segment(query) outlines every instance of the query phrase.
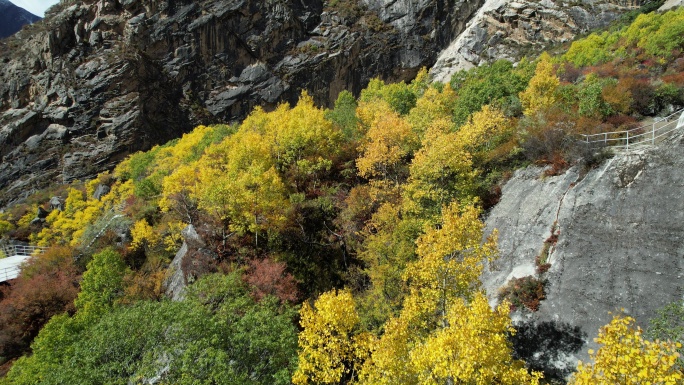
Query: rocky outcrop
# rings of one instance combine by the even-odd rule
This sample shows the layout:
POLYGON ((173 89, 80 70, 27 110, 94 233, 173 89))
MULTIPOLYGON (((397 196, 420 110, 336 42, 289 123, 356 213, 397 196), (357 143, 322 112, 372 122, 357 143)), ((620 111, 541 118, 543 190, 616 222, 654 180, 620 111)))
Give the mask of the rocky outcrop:
POLYGON ((666 11, 671 9, 677 7, 684 5, 684 1, 682 0, 668 0, 664 2, 664 3, 659 9, 659 11, 666 11))
POLYGON ((546 297, 536 313, 517 313, 529 338, 523 350, 539 366, 566 376, 578 359, 587 359, 587 349, 596 347, 593 341, 600 327, 610 321, 612 312, 623 312, 634 317, 643 328, 659 307, 681 300, 684 294, 684 204, 680 193, 684 185, 684 141, 681 136, 657 147, 620 153, 586 173, 574 167, 562 175, 545 177, 539 168, 520 169, 504 187, 501 200, 488 215, 486 222, 488 231, 498 227, 501 258, 482 278, 492 302, 496 302, 498 289, 512 279, 535 274, 535 257, 540 254, 556 222, 557 242, 549 249, 548 262, 552 265, 546 274, 546 297), (542 342, 568 340, 572 343, 555 345, 552 350, 539 343, 539 335, 534 334, 542 330, 550 336, 542 342))
POLYGON ((486 62, 502 59, 516 61, 524 56, 537 54, 547 47, 571 41, 575 36, 606 26, 626 11, 634 9, 642 5, 643 1, 618 1, 596 0, 570 3, 559 0, 544 0, 540 1, 522 0, 488 0, 473 19, 469 23, 465 31, 442 52, 430 73, 435 81, 448 82, 451 76, 457 71, 474 67, 486 62))
POLYGON ((0 0, 0 39, 10 36, 20 30, 22 26, 40 21, 41 17, 35 15, 15 5, 8 0, 0 0))
POLYGON ((484 0, 470 1, 433 0, 429 1, 361 0, 314 1, 276 0, 90 0, 61 3, 50 10, 44 22, 29 27, 0 45, 0 206, 47 184, 87 178, 112 167, 129 153, 175 138, 199 124, 233 121, 243 118, 255 105, 271 108, 281 101, 295 102, 302 89, 307 89, 321 105, 330 105, 342 89, 358 92, 376 75, 391 81, 411 79, 422 66, 432 66, 438 52, 459 34, 484 0))
POLYGON ((207 245, 202 237, 197 231, 193 225, 189 225, 181 231, 183 242, 181 247, 175 255, 168 269, 168 275, 164 283, 164 290, 166 295, 171 299, 175 301, 182 300, 185 294, 185 288, 191 283, 205 274, 216 271, 217 256, 207 245))

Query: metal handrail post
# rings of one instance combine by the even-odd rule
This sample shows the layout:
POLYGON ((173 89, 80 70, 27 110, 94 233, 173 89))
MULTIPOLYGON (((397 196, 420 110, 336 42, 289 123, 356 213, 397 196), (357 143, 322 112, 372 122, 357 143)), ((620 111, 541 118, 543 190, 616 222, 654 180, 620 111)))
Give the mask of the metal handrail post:
POLYGON ((627 131, 626 142, 626 150, 629 150, 629 131, 627 131))

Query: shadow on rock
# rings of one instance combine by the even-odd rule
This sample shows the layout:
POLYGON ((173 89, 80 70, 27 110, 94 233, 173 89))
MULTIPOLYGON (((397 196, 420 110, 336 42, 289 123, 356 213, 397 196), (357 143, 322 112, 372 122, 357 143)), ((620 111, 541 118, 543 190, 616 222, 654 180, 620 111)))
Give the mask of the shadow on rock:
POLYGON ((576 364, 574 355, 579 352, 585 343, 587 336, 578 326, 573 326, 567 323, 557 322, 543 322, 539 323, 524 323, 515 326, 517 331, 515 335, 511 337, 515 358, 524 360, 530 368, 544 373, 544 377, 554 383, 565 383, 568 376, 574 371, 576 364))

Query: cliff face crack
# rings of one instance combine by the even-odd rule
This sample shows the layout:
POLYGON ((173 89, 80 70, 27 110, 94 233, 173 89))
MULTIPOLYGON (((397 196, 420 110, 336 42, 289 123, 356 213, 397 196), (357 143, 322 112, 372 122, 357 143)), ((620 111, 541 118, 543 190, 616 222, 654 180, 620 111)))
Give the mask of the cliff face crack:
POLYGON ((584 176, 580 171, 574 181, 570 183, 560 198, 556 209, 554 221, 550 228, 550 233, 549 237, 544 243, 551 243, 548 247, 548 253, 547 258, 545 263, 547 263, 550 265, 551 256, 555 250, 556 245, 561 234, 560 217, 560 213, 564 202, 566 197, 572 188, 573 189, 583 178, 584 176))

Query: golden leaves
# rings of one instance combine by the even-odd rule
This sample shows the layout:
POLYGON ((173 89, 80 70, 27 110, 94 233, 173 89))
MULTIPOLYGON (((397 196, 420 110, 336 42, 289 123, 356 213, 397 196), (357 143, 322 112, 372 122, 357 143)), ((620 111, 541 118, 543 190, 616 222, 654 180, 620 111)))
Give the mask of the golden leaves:
POLYGON ((525 91, 521 92, 519 96, 526 116, 532 116, 551 108, 556 102, 557 98, 556 91, 560 81, 556 75, 551 61, 551 57, 545 52, 541 55, 534 74, 525 91))
POLYGON ((410 290, 399 316, 392 318, 385 324, 384 333, 375 344, 368 360, 364 363, 359 382, 363 384, 442 384, 447 382, 486 384, 537 384, 541 374, 528 372, 521 361, 514 360, 511 355, 511 347, 506 335, 512 331, 508 314, 508 304, 504 304, 495 310, 491 309, 483 293, 479 292, 479 277, 483 264, 496 257, 496 234, 481 245, 483 225, 479 218, 479 210, 471 205, 462 208, 453 203, 443 210, 441 225, 429 228, 417 241, 418 260, 408 265, 403 276, 410 290))
POLYGON ((367 178, 376 178, 389 179, 398 183, 402 174, 404 162, 417 148, 419 144, 418 137, 406 121, 390 108, 388 104, 382 101, 374 101, 366 103, 362 103, 357 110, 362 123, 368 126, 366 136, 360 147, 361 156, 356 161, 360 176, 367 178))
POLYGON ((333 291, 322 294, 315 303, 313 308, 305 302, 300 312, 301 319, 300 323, 303 329, 299 336, 299 343, 301 350, 299 357, 299 366, 293 377, 294 385, 313 384, 338 384, 345 378, 354 378, 358 367, 358 363, 363 361, 367 355, 373 339, 369 333, 360 333, 357 329, 359 319, 352 294, 348 291, 344 290, 339 292, 333 291))
POLYGON ((635 325, 635 320, 627 316, 616 315, 611 322, 600 329, 599 334, 595 341, 601 345, 597 352, 589 351, 590 356, 595 363, 579 363, 577 370, 570 381, 570 385, 597 385, 630 384, 636 385, 655 384, 669 385, 680 384, 684 379, 682 372, 675 365, 679 356, 677 352, 678 344, 668 341, 650 341, 643 339, 641 329, 635 325))

